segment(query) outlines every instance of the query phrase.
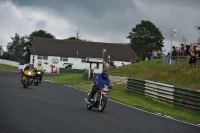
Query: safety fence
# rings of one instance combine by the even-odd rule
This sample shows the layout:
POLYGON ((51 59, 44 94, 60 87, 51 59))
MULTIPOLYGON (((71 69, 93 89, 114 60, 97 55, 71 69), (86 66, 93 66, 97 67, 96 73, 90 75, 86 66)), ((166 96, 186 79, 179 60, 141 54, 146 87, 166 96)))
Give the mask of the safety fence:
POLYGON ((127 89, 128 91, 132 91, 136 93, 144 95, 152 98, 178 106, 182 107, 186 109, 191 110, 200 111, 200 91, 195 91, 189 88, 183 88, 170 85, 156 82, 151 81, 147 80, 142 80, 134 78, 128 78, 127 85, 127 89))

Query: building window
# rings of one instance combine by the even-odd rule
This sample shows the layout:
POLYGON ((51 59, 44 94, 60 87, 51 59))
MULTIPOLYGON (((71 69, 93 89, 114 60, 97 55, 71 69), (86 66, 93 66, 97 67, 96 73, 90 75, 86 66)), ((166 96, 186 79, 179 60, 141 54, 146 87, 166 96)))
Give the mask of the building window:
POLYGON ((42 56, 37 56, 37 60, 38 59, 42 60, 42 56))
POLYGON ((82 64, 83 63, 86 63, 86 59, 81 59, 82 64))
POLYGON ((48 56, 43 56, 43 60, 48 60, 48 56))
POLYGON ((72 67, 72 65, 69 65, 64 67, 67 68, 71 69, 72 67))
POLYGON ((37 59, 42 60, 48 60, 48 56, 37 56, 37 59))
POLYGON ((61 61, 66 61, 67 63, 68 59, 67 57, 66 57, 61 57, 61 61))

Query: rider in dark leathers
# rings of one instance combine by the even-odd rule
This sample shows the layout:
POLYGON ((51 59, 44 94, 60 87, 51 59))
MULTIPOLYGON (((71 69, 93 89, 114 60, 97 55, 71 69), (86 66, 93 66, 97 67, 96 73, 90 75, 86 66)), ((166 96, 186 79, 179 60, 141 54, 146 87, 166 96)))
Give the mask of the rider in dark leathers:
POLYGON ((107 84, 108 85, 110 89, 112 89, 112 85, 110 84, 110 80, 108 76, 108 73, 105 69, 102 73, 102 74, 97 75, 94 79, 94 81, 93 79, 94 84, 92 88, 91 93, 90 93, 88 101, 90 102, 92 98, 93 98, 95 93, 96 93, 99 88, 100 88, 105 84, 107 84))

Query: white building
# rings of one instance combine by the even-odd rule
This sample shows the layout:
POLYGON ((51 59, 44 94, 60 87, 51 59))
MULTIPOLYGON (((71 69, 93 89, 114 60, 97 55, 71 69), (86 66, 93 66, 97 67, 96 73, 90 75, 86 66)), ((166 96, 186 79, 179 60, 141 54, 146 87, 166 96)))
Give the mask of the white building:
POLYGON ((101 73, 103 68, 103 60, 114 60, 114 65, 117 66, 121 66, 123 61, 124 65, 132 63, 129 61, 133 60, 137 60, 139 58, 138 57, 132 50, 128 45, 122 44, 106 43, 94 42, 90 42, 71 40, 59 40, 55 39, 39 38, 33 38, 33 43, 32 45, 30 61, 34 63, 34 65, 37 65, 38 61, 42 61, 42 65, 46 71, 46 72, 59 73, 59 69, 61 68, 80 69, 89 69, 95 73, 101 73))

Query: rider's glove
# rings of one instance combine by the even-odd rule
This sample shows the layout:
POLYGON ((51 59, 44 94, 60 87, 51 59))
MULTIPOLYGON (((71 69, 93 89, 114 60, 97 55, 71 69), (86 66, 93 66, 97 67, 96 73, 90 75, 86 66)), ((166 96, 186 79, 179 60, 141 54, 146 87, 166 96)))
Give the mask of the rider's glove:
POLYGON ((104 87, 103 83, 102 85, 100 85, 101 88, 105 88, 104 87))
POLYGON ((94 83, 97 85, 99 85, 99 83, 97 82, 94 83))

